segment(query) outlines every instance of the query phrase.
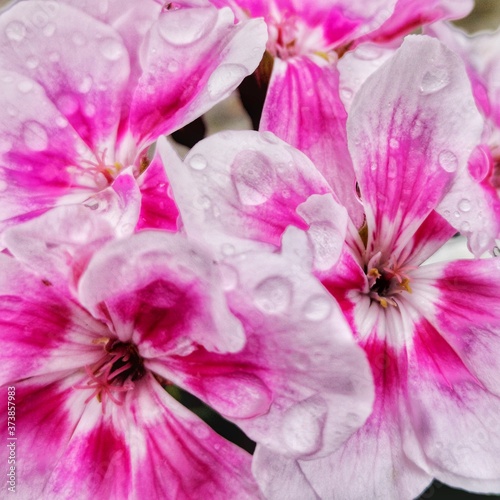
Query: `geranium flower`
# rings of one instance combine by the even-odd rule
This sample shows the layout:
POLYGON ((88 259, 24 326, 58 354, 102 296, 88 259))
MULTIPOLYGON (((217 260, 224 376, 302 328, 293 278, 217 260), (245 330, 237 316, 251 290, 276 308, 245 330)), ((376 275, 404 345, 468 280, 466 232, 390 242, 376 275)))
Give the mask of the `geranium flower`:
MULTIPOLYGON (((348 134, 367 224, 359 235, 351 231, 338 268, 322 274, 323 285, 337 298, 371 363, 376 385, 376 400, 373 412, 366 424, 340 449, 325 459, 282 464, 286 471, 298 468, 306 479, 302 482, 301 498, 375 498, 414 499, 435 478, 456 487, 481 492, 500 492, 500 469, 497 458, 500 450, 499 395, 495 382, 500 371, 496 351, 500 330, 500 308, 495 289, 500 282, 500 267, 496 259, 420 265, 450 238, 455 230, 437 211, 456 220, 465 232, 473 217, 480 217, 474 192, 452 187, 463 176, 468 176, 467 161, 482 128, 465 75, 454 55, 427 39, 409 38, 392 61, 367 80, 354 101, 348 120, 348 134), (417 68, 411 68, 414 60, 427 61, 417 68)), ((275 458, 261 448, 255 460, 259 471, 275 458)), ((268 476, 264 490, 277 488, 268 476)))
MULTIPOLYGON (((114 239, 114 228, 100 214, 83 204, 55 208, 35 219, 6 230, 5 241, 10 255, 0 254, 0 305, 2 316, 1 386, 16 387, 17 493, 30 498, 76 497, 81 498, 190 498, 207 495, 211 498, 260 498, 259 490, 250 473, 250 455, 220 437, 164 391, 171 385, 184 388, 239 425, 255 440, 292 457, 325 455, 351 434, 369 415, 373 399, 373 385, 365 355, 357 345, 335 301, 312 276, 295 265, 294 254, 255 253, 215 266, 210 252, 177 233, 143 230, 127 238, 114 239), (338 335, 330 336, 334 324, 338 335)), ((290 245, 295 247, 293 233, 289 233, 290 245)))
MULTIPOLYGON (((401 0, 354 1, 332 0, 310 3, 287 1, 214 0, 215 5, 230 5, 240 19, 263 16, 266 21, 269 34, 267 46, 267 63, 271 58, 272 70, 259 128, 263 131, 270 131, 307 154, 329 182, 342 204, 347 208, 351 218, 361 227, 363 220, 362 211, 355 198, 355 175, 348 149, 345 126, 347 116, 341 98, 343 93, 353 93, 350 88, 339 89, 339 76, 336 63, 343 55, 363 42, 385 43, 400 37, 427 22, 464 16, 472 9, 473 3, 469 0, 455 2, 435 0, 416 2, 401 0)), ((369 59, 375 57, 377 48, 372 45, 364 49, 362 57, 369 59)))
MULTIPOLYGON (((148 147, 160 135, 172 132, 200 115, 231 92, 247 74, 253 71, 261 58, 266 38, 265 25, 257 19, 235 25, 230 9, 217 10, 207 2, 184 2, 164 7, 153 0, 116 2, 54 2, 29 0, 15 5, 0 15, 0 103, 2 110, 0 117, 0 187, 2 191, 1 228, 37 214, 54 205, 82 200, 110 185, 121 171, 131 166, 136 178, 146 170, 152 159, 147 154, 148 147)), ((168 182, 154 161, 151 170, 139 179, 145 197, 151 199, 142 206, 141 225, 174 228, 177 212, 167 195, 168 182), (164 217, 150 211, 154 203, 163 205, 164 217)))
POLYGON ((381 498, 408 499, 417 496, 434 477, 455 486, 478 491, 500 491, 500 470, 498 462, 500 443, 498 376, 498 347, 500 310, 496 289, 500 283, 500 268, 496 259, 420 266, 460 228, 467 232, 467 225, 478 228, 470 243, 480 252, 491 243, 482 199, 468 173, 468 158, 480 139, 483 123, 474 101, 462 61, 436 40, 422 36, 408 37, 394 57, 368 79, 355 97, 346 126, 366 225, 359 231, 333 196, 332 190, 307 159, 269 133, 241 135, 240 148, 230 147, 231 137, 227 132, 198 143, 185 159, 186 164, 204 165, 203 171, 172 166, 175 162, 164 160, 177 198, 183 201, 181 211, 186 230, 204 236, 224 257, 223 239, 232 235, 232 251, 240 252, 259 244, 278 249, 287 223, 307 232, 314 272, 339 303, 370 361, 376 384, 376 400, 371 418, 339 450, 324 458, 292 460, 258 445, 252 468, 267 498, 381 498), (204 208, 188 203, 188 196, 207 198, 204 208))

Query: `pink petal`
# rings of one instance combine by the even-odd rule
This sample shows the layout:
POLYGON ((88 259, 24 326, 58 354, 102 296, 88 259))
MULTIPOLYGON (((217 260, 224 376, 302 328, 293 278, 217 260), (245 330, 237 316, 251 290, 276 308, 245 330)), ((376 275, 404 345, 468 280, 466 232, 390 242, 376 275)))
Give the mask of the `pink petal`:
POLYGON ((129 238, 110 243, 95 254, 81 278, 78 287, 78 294, 81 302, 94 316, 107 324, 121 341, 134 341, 140 347, 141 355, 148 358, 188 348, 196 343, 216 352, 238 351, 244 345, 244 335, 238 321, 230 314, 219 286, 211 257, 203 250, 190 243, 181 235, 157 231, 142 231, 129 238))
POLYGON ((95 250, 114 237, 122 237, 132 233, 137 222, 140 205, 140 194, 136 181, 129 171, 124 171, 118 177, 112 186, 87 199, 84 204, 57 207, 34 219, 22 224, 18 224, 7 230, 3 238, 5 245, 14 256, 55 285, 65 288, 69 285, 74 287, 79 276, 95 250))
POLYGON ((370 411, 372 400, 372 383, 365 357, 356 345, 335 301, 310 274, 292 261, 278 254, 254 253, 250 261, 249 255, 226 260, 221 266, 226 279, 223 283, 227 291, 230 308, 243 323, 248 341, 240 352, 221 356, 200 348, 185 356, 172 357, 163 372, 156 362, 155 370, 198 396, 223 415, 236 423, 254 440, 266 447, 290 457, 305 456, 309 458, 325 455, 335 449, 363 423, 370 411))
POLYGON ((92 158, 92 154, 65 119, 48 99, 42 88, 33 81, 16 73, 0 71, 2 91, 0 95, 0 104, 6 111, 0 120, 1 138, 0 143, 2 202, 0 216, 2 229, 6 226, 24 218, 29 218, 59 203, 60 197, 82 202, 98 186, 98 181, 82 160, 92 158))
POLYGON ((88 404, 69 442, 66 450, 54 469, 44 489, 45 494, 67 498, 85 491, 85 498, 127 498, 132 494, 138 498, 169 497, 187 500, 199 496, 210 498, 255 498, 257 489, 250 472, 250 457, 247 453, 221 438, 197 417, 180 405, 165 392, 153 377, 149 376, 135 384, 135 389, 126 393, 127 397, 122 406, 115 405, 107 407, 111 410, 103 415, 94 401, 88 404))
MULTIPOLYGON (((310 492, 303 498, 331 498, 346 499, 381 498, 409 500, 418 496, 432 480, 432 475, 418 467, 407 458, 407 450, 409 446, 415 446, 411 439, 406 438, 407 418, 405 410, 405 366, 393 351, 383 341, 372 340, 364 345, 373 370, 377 393, 373 412, 363 427, 358 431, 337 451, 326 457, 313 460, 298 460, 294 466, 303 477, 301 487, 309 486, 310 492)), ((271 500, 280 498, 278 491, 282 484, 284 488, 288 478, 281 468, 270 473, 268 469, 271 463, 275 463, 277 457, 262 448, 257 450, 254 466, 254 473, 263 491, 275 491, 274 495, 268 496, 271 500)), ((285 463, 282 467, 285 471, 292 468, 291 463, 285 463)))
POLYGON ((337 196, 347 209, 356 225, 361 226, 363 219, 362 209, 356 197, 356 181, 347 145, 346 130, 346 121, 347 115, 339 96, 338 81, 338 72, 334 66, 326 65, 319 66, 308 58, 304 57, 286 62, 276 58, 260 125, 260 130, 268 130, 308 155, 329 183, 337 196))
MULTIPOLYGON (((474 190, 474 181, 467 174, 467 160, 472 150, 478 142, 482 127, 481 119, 475 108, 469 82, 462 65, 455 55, 432 38, 409 36, 394 57, 369 78, 355 98, 347 123, 349 143, 365 209, 369 234, 368 249, 380 249, 385 258, 403 247, 432 210, 439 204, 456 179, 464 196, 469 188, 474 190), (425 63, 415 67, 412 61, 422 59, 425 63)), ((455 221, 453 214, 441 213, 452 225, 455 221)), ((471 222, 471 232, 479 232, 483 228, 471 222)))
POLYGON ((411 0, 398 0, 393 14, 379 29, 369 34, 366 38, 378 42, 384 42, 399 37, 401 37, 421 26, 445 19, 459 19, 468 15, 473 7, 473 0, 423 0, 416 4, 411 0))
MULTIPOLYGON (((76 130, 78 134, 95 153, 100 149, 113 144, 114 138, 120 115, 121 101, 129 75, 129 63, 127 51, 116 31, 82 12, 66 5, 43 2, 23 2, 14 6, 3 15, 0 22, 0 43, 3 68, 18 72, 39 83, 44 89, 48 97, 76 130)), ((32 108, 34 112, 40 109, 39 105, 32 108)))
POLYGON ((96 361, 95 347, 91 345, 91 340, 105 334, 105 328, 71 300, 68 292, 57 288, 41 274, 35 275, 28 271, 12 258, 0 254, 1 279, 0 286, 0 297, 2 340, 2 349, 0 353, 0 384, 13 383, 28 377, 72 369, 96 361))
POLYGON ((172 185, 174 196, 178 203, 186 230, 191 236, 204 239, 220 257, 264 244, 279 247, 281 236, 287 226, 292 225, 304 229, 308 226, 295 210, 312 194, 330 192, 329 187, 308 159, 303 154, 287 145, 270 133, 260 133, 249 131, 220 133, 201 141, 190 151, 183 164, 166 142, 158 141, 158 147, 172 185))
POLYGON ((200 6, 187 7, 162 12, 157 22, 151 28, 141 50, 140 58, 143 72, 134 95, 130 113, 130 128, 137 142, 150 142, 162 134, 167 134, 185 125, 209 109, 217 102, 228 96, 239 84, 243 78, 254 71, 261 59, 266 39, 265 24, 259 20, 251 20, 235 25, 233 15, 229 9, 218 10, 207 2, 200 6))
MULTIPOLYGON (((83 393, 78 394, 71 386, 75 379, 68 378, 63 381, 59 372, 59 377, 38 377, 27 380, 14 382, 12 378, 8 383, 15 387, 15 433, 16 441, 6 441, 15 444, 16 492, 20 498, 55 498, 49 493, 47 497, 43 492, 49 477, 58 462, 64 455, 65 449, 84 410, 83 393)), ((81 476, 76 472, 83 463, 79 460, 67 465, 73 469, 66 479, 81 476)), ((4 444, 1 449, 0 458, 7 464, 9 448, 4 444)), ((3 428, 7 430, 7 411, 0 418, 3 428)))
POLYGON ((155 228, 176 231, 178 226, 179 211, 170 191, 170 184, 160 157, 157 152, 151 163, 143 174, 138 179, 142 196, 141 211, 137 229, 155 228))

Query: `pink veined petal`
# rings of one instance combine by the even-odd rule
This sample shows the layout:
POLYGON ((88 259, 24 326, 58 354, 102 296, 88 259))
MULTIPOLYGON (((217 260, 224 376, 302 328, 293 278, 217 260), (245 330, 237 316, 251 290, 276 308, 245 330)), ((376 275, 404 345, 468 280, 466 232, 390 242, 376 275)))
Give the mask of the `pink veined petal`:
POLYGON ((411 462, 406 455, 406 447, 413 444, 406 439, 404 430, 407 426, 405 395, 406 367, 402 362, 404 355, 400 357, 382 340, 372 338, 363 345, 367 353, 372 368, 376 390, 376 397, 373 410, 367 422, 337 451, 325 457, 314 460, 299 460, 293 465, 286 463, 272 474, 263 468, 277 458, 266 450, 257 449, 254 473, 259 484, 264 491, 275 491, 270 500, 279 499, 279 487, 288 481, 288 477, 281 471, 298 467, 304 479, 301 479, 303 489, 308 485, 310 490, 304 498, 328 498, 342 500, 361 500, 366 498, 396 500, 412 500, 432 481, 432 475, 411 462))
POLYGON ((325 177, 340 200, 348 210, 350 216, 357 226, 361 226, 363 219, 362 209, 356 197, 355 176, 347 146, 346 127, 347 115, 339 96, 338 79, 338 71, 334 66, 317 64, 308 58, 304 57, 286 62, 279 59, 275 60, 270 84, 263 111, 260 129, 270 131, 306 154, 325 177))
POLYGON ((61 372, 96 361, 95 349, 89 343, 89 339, 96 338, 105 333, 105 329, 101 323, 95 320, 72 300, 67 290, 57 288, 41 274, 37 276, 28 271, 12 258, 2 254, 0 261, 1 275, 0 290, 0 298, 2 341, 2 350, 0 354, 0 384, 12 383, 31 376, 61 372))
POLYGON ((97 173, 88 168, 85 160, 90 160, 93 156, 68 122, 52 104, 41 87, 33 81, 16 73, 0 71, 1 86, 0 105, 5 110, 0 121, 0 168, 2 192, 2 202, 0 214, 0 229, 24 219, 30 218, 61 202, 60 198, 75 201, 83 201, 99 184, 97 173))
POLYGON ((287 145, 271 133, 259 133, 251 131, 219 133, 200 142, 190 151, 183 164, 166 141, 158 140, 158 148, 172 186, 174 196, 178 204, 186 231, 192 238, 201 238, 221 257, 253 248, 266 246, 272 248, 280 245, 281 236, 287 226, 292 225, 306 230, 307 225, 302 217, 296 212, 296 208, 312 194, 330 193, 330 187, 304 154, 287 145))
POLYGON ((113 185, 88 199, 82 204, 57 207, 36 218, 21 224, 17 224, 6 231, 3 237, 4 244, 13 255, 51 283, 65 289, 69 286, 74 290, 78 279, 93 253, 107 241, 117 237, 123 237, 132 233, 137 222, 140 205, 140 193, 136 181, 129 171, 124 171, 118 176, 113 185))
POLYGON ((149 31, 141 49, 140 60, 143 72, 133 97, 130 114, 130 128, 137 144, 150 142, 162 134, 167 134, 183 126, 202 114, 216 103, 229 95, 245 77, 254 71, 260 61, 265 47, 266 35, 265 24, 260 20, 251 20, 235 25, 233 15, 229 9, 218 10, 207 2, 205 6, 195 6, 162 12, 158 20, 149 31), (161 61, 156 54, 165 54, 161 61))
POLYGON ((201 249, 190 243, 182 235, 161 231, 141 231, 128 238, 109 243, 94 255, 79 282, 78 293, 81 303, 97 318, 106 323, 121 341, 138 344, 142 357, 149 358, 184 349, 197 343, 215 352, 231 352, 241 350, 245 341, 240 323, 229 311, 219 286, 212 259, 201 249))
POLYGON ((155 360, 155 371, 196 395, 227 418, 235 422, 253 439, 267 448, 290 457, 304 456, 310 458, 324 455, 339 447, 366 419, 371 409, 372 399, 372 382, 364 354, 357 346, 337 304, 318 282, 290 260, 278 254, 254 253, 251 261, 244 256, 228 259, 221 265, 230 308, 243 324, 247 338, 246 346, 239 352, 222 356, 200 348, 187 355, 171 357, 162 370, 159 360, 155 360))
POLYGON ((451 226, 447 221, 436 212, 432 211, 419 227, 401 253, 398 258, 399 262, 404 262, 406 266, 418 266, 428 259, 448 241, 456 233, 456 229, 451 226))
POLYGON ((149 379, 145 388, 138 388, 141 392, 132 409, 132 419, 136 420, 138 428, 146 428, 147 446, 145 450, 139 440, 132 454, 132 462, 136 469, 133 475, 133 481, 137 488, 138 498, 152 498, 159 495, 166 497, 176 492, 176 498, 189 500, 194 497, 228 499, 239 498, 247 500, 260 498, 257 485, 251 474, 251 455, 219 436, 196 416, 174 400, 153 380, 149 379), (150 475, 150 471, 154 471, 153 482, 143 481, 144 477, 150 475))
MULTIPOLYGON (((368 228, 368 251, 381 250, 384 258, 401 250, 425 218, 441 201, 456 179, 467 178, 467 159, 478 142, 482 128, 482 120, 474 105, 469 82, 460 60, 436 40, 422 36, 408 36, 394 57, 373 74, 358 93, 352 105, 347 125, 349 144, 365 210, 368 228), (411 62, 422 59, 424 64, 416 66, 411 62)), ((474 180, 470 178, 460 185, 461 189, 474 189, 474 180)), ((442 215, 453 225, 454 215, 443 211, 442 215)), ((482 229, 471 224, 471 233, 482 229)))
POLYGON ((228 499, 237 497, 243 499, 258 498, 257 488, 250 473, 250 455, 220 437, 196 416, 183 407, 167 394, 151 375, 135 383, 134 389, 128 392, 122 405, 109 406, 110 411, 103 414, 95 399, 87 405, 72 435, 64 454, 59 459, 43 490, 43 494, 68 498, 84 492, 83 498, 175 498, 187 500, 197 496, 228 499), (74 471, 75 463, 79 463, 78 472, 74 471))
MULTIPOLYGON (((114 29, 101 23, 81 11, 63 4, 39 1, 17 3, 2 16, 0 22, 0 39, 2 67, 20 73, 37 82, 43 87, 47 95, 94 153, 103 152, 98 150, 114 146, 114 137, 119 120, 122 96, 129 76, 129 61, 127 51, 120 37, 114 29)), ((39 112, 41 105, 33 106, 34 113, 39 112)))
POLYGON ((340 97, 345 108, 349 112, 354 97, 368 77, 393 55, 397 47, 388 46, 367 42, 359 45, 352 49, 347 51, 339 60, 337 64, 339 75, 339 81, 340 97))
MULTIPOLYGON (((438 330, 424 319, 416 327, 415 338, 408 377, 408 385, 411 420, 424 456, 423 466, 429 468, 436 477, 452 485, 477 491, 498 493, 500 489, 500 467, 497 460, 500 446, 500 423, 498 419, 500 400, 497 386, 494 392, 487 389, 466 364, 470 363, 467 351, 457 352, 447 341, 446 337, 451 335, 463 345, 463 341, 448 321, 452 321, 459 315, 462 323, 465 314, 468 318, 472 311, 468 309, 457 309, 454 316, 446 314, 446 324, 438 330)), ((497 326, 496 332, 478 327, 478 331, 483 330, 483 335, 498 336, 498 306, 492 315, 497 326)), ((498 361, 493 370, 482 369, 489 379, 498 369, 498 361)), ((479 363, 484 363, 484 357, 479 363)))
POLYGON ((151 229, 155 228, 173 231, 177 231, 178 225, 179 211, 171 193, 170 183, 167 177, 160 155, 157 151, 152 161, 143 174, 138 179, 142 196, 141 210, 137 229, 151 229))
MULTIPOLYGON (((21 381, 9 380, 6 387, 15 387, 15 431, 16 441, 6 441, 15 445, 16 494, 21 498, 50 498, 42 493, 47 481, 57 463, 63 455, 76 426, 84 411, 84 393, 76 390, 71 386, 78 381, 78 377, 65 377, 65 372, 60 372, 55 376, 43 376, 21 381)), ((82 462, 78 461, 67 465, 73 469, 66 479, 80 476, 77 472, 82 462)), ((0 457, 6 464, 10 449, 4 445, 1 450, 0 457)), ((0 418, 3 427, 7 432, 7 411, 0 418)), ((79 353, 71 358, 77 361, 79 353)), ((4 385, 3 390, 8 391, 4 385)), ((3 437, 9 437, 2 433, 3 437)))
POLYGON ((411 0, 398 0, 395 7, 394 11, 388 20, 377 30, 376 30, 364 38, 378 42, 385 42, 403 36, 421 26, 445 19, 458 19, 466 16, 472 9, 474 4, 473 0, 423 0, 417 4, 411 0))

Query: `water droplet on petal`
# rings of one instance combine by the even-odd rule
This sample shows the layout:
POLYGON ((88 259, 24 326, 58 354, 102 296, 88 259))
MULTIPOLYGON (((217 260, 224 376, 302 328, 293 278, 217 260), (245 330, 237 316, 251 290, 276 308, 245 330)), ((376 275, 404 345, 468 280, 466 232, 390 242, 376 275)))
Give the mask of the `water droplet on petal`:
POLYGON ((467 232, 469 231, 471 227, 469 222, 467 221, 465 221, 461 223, 460 227, 460 231, 463 232, 467 232))
POLYGON ((463 212, 467 212, 471 210, 471 204, 470 200, 464 198, 464 199, 461 200, 458 205, 459 210, 463 212))
POLYGON ((26 67, 30 69, 34 69, 38 67, 39 65, 39 60, 37 57, 31 56, 26 59, 26 67))
POLYGON ((438 158, 438 162, 441 167, 447 172, 456 172, 458 165, 458 159, 454 153, 448 150, 444 150, 439 153, 438 158))
POLYGON ((65 128, 68 124, 68 120, 61 116, 58 116, 55 121, 56 125, 60 128, 65 128))
POLYGON ((110 61, 116 61, 120 59, 123 55, 125 53, 125 49, 123 45, 119 40, 112 38, 107 38, 102 40, 100 44, 100 51, 103 56, 110 61))
POLYGON ((266 413, 269 409, 272 399, 272 395, 270 390, 260 378, 255 375, 246 373, 228 373, 230 374, 203 378, 202 385, 205 390, 208 403, 224 416, 231 418, 251 418, 266 413))
POLYGON ((71 36, 73 43, 77 46, 82 46, 86 43, 86 39, 82 33, 80 32, 76 32, 71 36))
POLYGON ((23 139, 26 146, 33 151, 42 151, 46 149, 48 145, 48 136, 46 131, 44 127, 39 123, 35 121, 29 121, 24 123, 22 133, 23 139))
POLYGON ((284 444, 291 452, 297 455, 309 455, 316 452, 321 448, 323 441, 323 434, 327 410, 326 405, 323 399, 319 397, 314 397, 301 402, 293 406, 285 413, 281 427, 284 444))
POLYGON ((391 138, 389 142, 390 148, 395 149, 397 149, 399 146, 399 141, 397 139, 393 138, 391 138))
POLYGON ((206 168, 207 166, 207 161, 205 157, 199 154, 194 154, 188 161, 189 166, 195 170, 202 170, 206 168))
POLYGON ((172 73, 174 73, 178 71, 179 69, 179 64, 177 61, 173 60, 172 60, 168 62, 167 66, 167 70, 172 73))
POLYGON ((88 93, 91 89, 93 84, 93 80, 91 76, 86 76, 81 82, 78 87, 78 91, 82 93, 88 93))
POLYGON ((239 197, 242 204, 252 206, 263 204, 273 195, 276 179, 276 174, 273 166, 265 155, 259 152, 247 150, 237 154, 231 165, 231 177, 239 197))
POLYGON ((248 73, 246 67, 238 64, 231 64, 224 64, 215 69, 209 78, 207 85, 207 90, 209 95, 212 99, 217 100, 230 93, 243 79, 248 73))
POLYGON ((444 68, 437 68, 427 71, 424 75, 421 82, 420 89, 421 93, 425 95, 434 93, 444 88, 448 85, 450 81, 450 77, 448 71, 444 68))
POLYGON ((24 24, 18 21, 13 21, 7 25, 6 30, 6 34, 7 38, 13 41, 18 42, 22 41, 25 37, 27 32, 26 27, 24 24))
POLYGON ((272 132, 266 131, 260 133, 260 137, 266 142, 270 144, 278 144, 279 142, 279 140, 272 132))
POLYGON ((59 96, 57 100, 57 106, 60 111, 66 116, 70 116, 77 112, 79 108, 79 104, 77 99, 71 94, 64 94, 59 96))
POLYGON ((222 286, 225 291, 229 291, 234 289, 237 287, 239 280, 239 276, 237 271, 234 267, 227 264, 220 264, 219 267, 221 276, 221 280, 222 286))
POLYGON ((89 117, 93 117, 96 113, 96 107, 95 105, 91 103, 87 103, 85 106, 84 111, 85 115, 89 117))
POLYGON ((55 24, 51 23, 49 23, 44 26, 42 31, 45 36, 49 37, 53 36, 56 30, 56 28, 55 24))
POLYGON ((293 284, 289 279, 281 276, 277 276, 264 279, 255 289, 253 299, 257 308, 266 313, 275 314, 279 314, 287 311, 290 307, 293 295, 293 284))
POLYGON ((307 319, 314 321, 321 321, 329 317, 332 311, 332 303, 331 299, 327 296, 323 295, 317 295, 310 298, 306 303, 304 307, 304 313, 307 319))
POLYGON ((352 89, 345 87, 344 87, 340 89, 340 94, 342 98, 348 101, 352 99, 353 95, 353 93, 352 89))
POLYGON ((217 14, 210 9, 194 8, 188 9, 171 10, 166 12, 160 17, 158 25, 160 34, 165 41, 173 45, 180 46, 184 46, 192 44, 203 38, 206 33, 211 30, 216 21, 217 14))
POLYGON ((224 243, 221 247, 221 251, 224 256, 229 256, 234 255, 235 251, 235 247, 231 244, 227 243, 224 243))
POLYGON ((29 80, 24 80, 19 82, 17 88, 18 86, 19 91, 25 94, 31 92, 31 90, 33 90, 34 85, 33 81, 29 80))

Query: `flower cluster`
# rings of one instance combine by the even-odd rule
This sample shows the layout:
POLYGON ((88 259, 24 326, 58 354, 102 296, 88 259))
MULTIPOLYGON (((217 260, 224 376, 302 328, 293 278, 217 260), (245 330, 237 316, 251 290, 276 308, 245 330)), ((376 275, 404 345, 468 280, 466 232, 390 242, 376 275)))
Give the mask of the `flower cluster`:
POLYGON ((1 463, 9 467, 5 488, 27 498, 115 498, 323 500, 414 499, 434 480, 478 493, 500 493, 500 261, 494 257, 500 235, 500 59, 498 32, 469 37, 448 23, 470 12, 471 0, 396 0, 293 2, 289 0, 108 0, 27 0, 9 3, 0 14, 0 383, 17 411, 0 414, 5 436, 1 463), (172 138, 200 123, 202 115, 237 89, 251 85, 262 99, 252 111, 257 130, 225 130, 197 141, 186 154, 172 138), (430 264, 427 260, 459 232, 475 258, 430 264), (235 424, 252 444, 248 449, 216 427, 235 424))

